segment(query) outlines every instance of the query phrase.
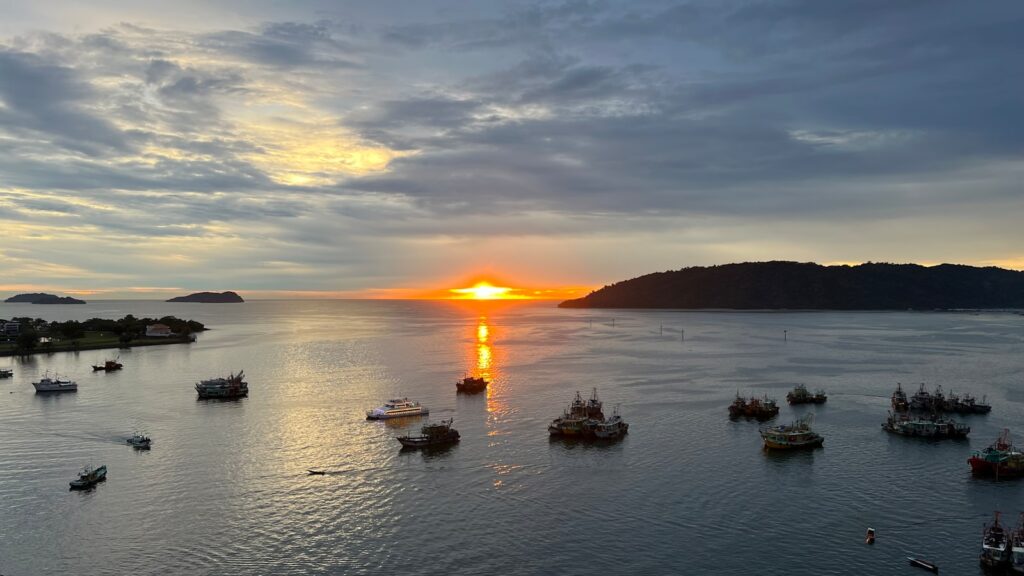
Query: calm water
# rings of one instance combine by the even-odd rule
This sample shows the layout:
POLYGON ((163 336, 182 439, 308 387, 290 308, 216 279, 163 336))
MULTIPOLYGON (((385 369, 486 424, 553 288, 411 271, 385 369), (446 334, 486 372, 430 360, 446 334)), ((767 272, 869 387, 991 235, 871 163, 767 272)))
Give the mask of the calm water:
POLYGON ((381 301, 251 302, 241 305, 191 305, 135 301, 56 307, 0 304, 0 318, 32 314, 52 320, 171 314, 198 319, 213 328, 195 344, 142 348, 122 352, 123 372, 91 373, 109 350, 0 360, 16 370, 14 379, 0 380, 0 572, 8 576, 55 574, 484 574, 711 574, 913 574, 902 558, 909 552, 936 561, 946 574, 976 574, 981 526, 993 509, 1003 509, 1012 524, 1024 506, 1024 482, 974 481, 965 462, 971 449, 989 444, 1005 426, 1024 436, 1024 317, 1012 314, 866 313, 731 313, 557 310, 549 304, 461 304, 381 301), (880 428, 896 381, 985 394, 995 406, 991 415, 970 417, 970 441, 933 443, 886 435, 880 428), (737 390, 781 397, 796 382, 829 390, 825 407, 782 408, 781 421, 815 410, 824 449, 775 457, 762 452, 755 422, 729 422, 725 409, 737 390), (550 442, 545 426, 574 395, 596 385, 607 407, 618 404, 631 427, 628 438, 609 447, 550 442), (402 453, 393 437, 423 422, 366 422, 362 413, 394 395, 410 395, 432 408, 431 419, 454 417, 463 442, 440 454, 402 453), (197 402, 194 381, 245 368, 252 396, 237 402, 197 402), (37 397, 29 383, 50 369, 78 380, 78 394, 37 397), (90 492, 68 492, 67 483, 85 462, 109 466, 108 481, 90 492), (487 395, 456 396, 453 382, 467 372, 485 372, 494 380, 487 395), (134 452, 123 440, 136 428, 154 436, 152 452, 134 452), (875 547, 861 544, 867 526, 879 532, 875 547), (310 466, 329 470, 326 476, 306 476, 310 466))

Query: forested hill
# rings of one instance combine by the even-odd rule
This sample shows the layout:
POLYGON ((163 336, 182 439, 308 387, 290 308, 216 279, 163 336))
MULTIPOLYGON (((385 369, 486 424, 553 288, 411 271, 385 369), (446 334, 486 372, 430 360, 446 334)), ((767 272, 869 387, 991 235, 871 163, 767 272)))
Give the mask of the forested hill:
POLYGON ((582 298, 562 302, 559 306, 566 308, 664 308, 687 309, 811 309, 866 310, 1024 308, 1024 272, 995 268, 945 264, 929 267, 913 264, 868 263, 854 266, 825 266, 812 263, 775 261, 686 268, 679 270, 649 274, 603 287, 582 298))

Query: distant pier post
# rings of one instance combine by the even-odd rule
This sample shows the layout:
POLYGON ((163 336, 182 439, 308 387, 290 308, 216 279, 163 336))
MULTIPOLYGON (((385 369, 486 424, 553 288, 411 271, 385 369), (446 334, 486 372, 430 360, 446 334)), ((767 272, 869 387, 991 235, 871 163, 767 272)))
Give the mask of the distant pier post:
POLYGON ((616 319, 612 318, 612 327, 615 327, 615 320, 616 319))
POLYGON ((788 330, 784 330, 784 341, 788 341, 788 330))
POLYGON ((663 324, 660 324, 659 327, 659 335, 663 335, 663 324))
POLYGON ((681 341, 685 341, 685 329, 681 329, 681 341))

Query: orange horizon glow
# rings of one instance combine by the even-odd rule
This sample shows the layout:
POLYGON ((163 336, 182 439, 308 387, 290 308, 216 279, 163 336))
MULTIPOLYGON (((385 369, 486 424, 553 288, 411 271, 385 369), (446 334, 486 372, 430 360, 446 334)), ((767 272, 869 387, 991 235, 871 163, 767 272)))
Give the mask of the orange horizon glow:
POLYGON ((450 298, 457 299, 488 300, 528 299, 528 296, 514 291, 514 289, 509 287, 495 286, 485 281, 481 281, 468 288, 453 288, 448 291, 455 295, 450 298))

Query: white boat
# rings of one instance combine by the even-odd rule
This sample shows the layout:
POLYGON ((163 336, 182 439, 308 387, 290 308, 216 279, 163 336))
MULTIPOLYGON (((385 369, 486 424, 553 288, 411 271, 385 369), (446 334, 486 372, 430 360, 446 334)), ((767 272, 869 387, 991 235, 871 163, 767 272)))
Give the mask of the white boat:
POLYGON ((152 442, 151 438, 137 432, 132 435, 132 437, 126 440, 127 443, 135 448, 140 449, 150 449, 152 442))
POLYGON ((76 382, 69 380, 62 380, 58 377, 51 378, 45 375, 40 381, 31 383, 37 392, 76 392, 78 387, 76 382))
POLYGON ((413 416, 427 415, 429 412, 427 408, 414 401, 411 401, 407 398, 388 400, 383 406, 367 411, 365 416, 369 420, 374 420, 413 416))

